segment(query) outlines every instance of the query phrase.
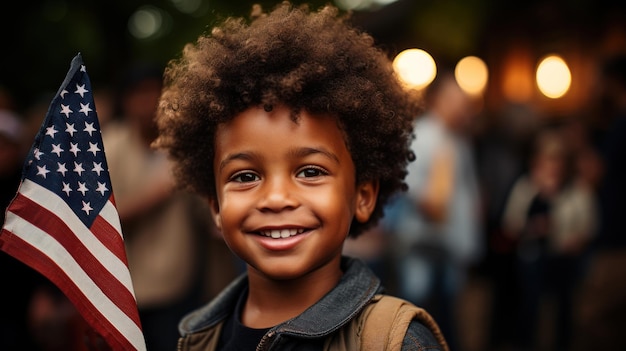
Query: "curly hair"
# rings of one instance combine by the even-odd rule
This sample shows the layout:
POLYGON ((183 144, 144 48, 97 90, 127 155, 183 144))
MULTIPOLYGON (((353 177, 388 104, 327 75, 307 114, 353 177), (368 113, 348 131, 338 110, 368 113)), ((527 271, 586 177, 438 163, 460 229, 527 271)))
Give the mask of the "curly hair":
POLYGON ((157 118, 160 134, 154 146, 165 149, 175 164, 174 172, 181 188, 215 199, 216 193, 213 165, 215 133, 218 125, 228 121, 251 106, 287 105, 292 111, 292 119, 297 120, 300 111, 336 116, 355 165, 357 183, 370 180, 379 180, 379 192, 376 207, 367 223, 353 220, 349 236, 354 237, 378 222, 391 195, 407 188, 404 179, 411 153, 409 147, 413 135, 412 121, 421 110, 421 102, 405 90, 395 75, 390 60, 382 50, 375 47, 373 37, 348 24, 349 14, 342 15, 335 7, 327 5, 314 12, 306 5, 295 6, 284 1, 267 14, 258 5, 254 5, 250 19, 229 17, 209 34, 203 33, 195 43, 187 44, 180 57, 170 61, 164 73, 164 86, 157 118))

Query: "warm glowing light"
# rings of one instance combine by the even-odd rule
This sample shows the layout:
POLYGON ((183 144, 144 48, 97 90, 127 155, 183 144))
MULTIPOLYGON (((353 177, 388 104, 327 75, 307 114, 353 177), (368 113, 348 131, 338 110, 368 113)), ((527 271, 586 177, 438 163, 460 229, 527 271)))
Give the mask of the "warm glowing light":
POLYGON ((408 88, 415 89, 421 89, 429 85, 435 78, 437 71, 436 63, 430 54, 423 50, 419 49, 408 49, 399 53, 393 60, 393 68, 400 79, 408 88))
POLYGON ((560 57, 556 55, 549 55, 543 59, 537 67, 536 76, 537 85, 540 91, 546 96, 554 99, 562 97, 569 89, 571 84, 571 74, 567 63, 560 57))
POLYGON ((487 66, 483 60, 474 56, 467 56, 458 62, 455 68, 455 77, 460 87, 467 93, 471 95, 479 95, 484 91, 487 84, 488 76, 488 71, 487 66))
POLYGON ((535 59, 531 52, 529 44, 524 41, 515 41, 506 51, 502 61, 502 74, 499 75, 500 80, 496 83, 501 90, 504 98, 511 102, 525 104, 530 102, 533 96, 535 89, 535 82, 534 78, 535 72, 535 59))

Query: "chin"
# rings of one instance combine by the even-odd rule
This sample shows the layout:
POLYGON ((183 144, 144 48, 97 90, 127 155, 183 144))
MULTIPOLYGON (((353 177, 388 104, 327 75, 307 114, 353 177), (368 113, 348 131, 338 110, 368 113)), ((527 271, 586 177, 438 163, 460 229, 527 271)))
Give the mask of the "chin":
POLYGON ((312 271, 314 271, 314 268, 302 266, 302 258, 294 258, 278 257, 255 262, 250 262, 249 267, 255 271, 259 275, 272 280, 280 281, 297 279, 307 275, 312 271))
POLYGON ((306 275, 310 271, 305 271, 301 269, 294 267, 282 267, 278 268, 274 266, 272 267, 259 267, 260 269, 257 268, 257 271, 267 278, 272 280, 281 281, 294 280, 306 275))

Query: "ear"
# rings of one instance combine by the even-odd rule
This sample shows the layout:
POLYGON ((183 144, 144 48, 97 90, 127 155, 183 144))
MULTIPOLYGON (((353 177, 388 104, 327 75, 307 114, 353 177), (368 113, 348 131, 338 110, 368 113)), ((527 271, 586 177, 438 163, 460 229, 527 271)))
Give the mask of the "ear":
POLYGON ((355 216, 358 221, 362 223, 366 222, 370 217, 376 205, 379 188, 379 184, 378 180, 373 180, 371 181, 366 181, 362 183, 357 186, 355 216))
POLYGON ((222 227, 221 215, 219 209, 219 205, 217 199, 212 198, 208 199, 208 200, 210 207, 212 218, 213 216, 214 224, 216 225, 217 229, 221 231, 222 227))

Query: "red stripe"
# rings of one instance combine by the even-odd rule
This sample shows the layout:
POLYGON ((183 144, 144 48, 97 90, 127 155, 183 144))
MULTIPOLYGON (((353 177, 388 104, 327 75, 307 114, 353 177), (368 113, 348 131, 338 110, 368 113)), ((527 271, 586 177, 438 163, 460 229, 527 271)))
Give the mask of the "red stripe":
POLYGON ((108 298, 112 301, 134 321, 139 327, 140 323, 138 314, 128 312, 136 310, 136 302, 129 289, 125 286, 102 265, 82 243, 64 222, 53 213, 44 208, 37 203, 18 193, 11 206, 10 211, 18 215, 54 238, 67 250, 85 272, 103 292, 108 298))
POLYGON ((80 290, 58 265, 46 255, 30 244, 19 237, 4 229, 2 229, 0 236, 6 236, 7 241, 1 249, 39 272, 60 288, 68 298, 76 307, 86 321, 106 340, 113 350, 130 350, 134 348, 130 342, 109 322, 80 290), (11 245, 7 245, 10 241, 11 245))
POLYGON ((128 266, 123 239, 119 232, 109 223, 100 216, 97 216, 90 229, 94 235, 107 249, 113 253, 127 266, 128 266))

